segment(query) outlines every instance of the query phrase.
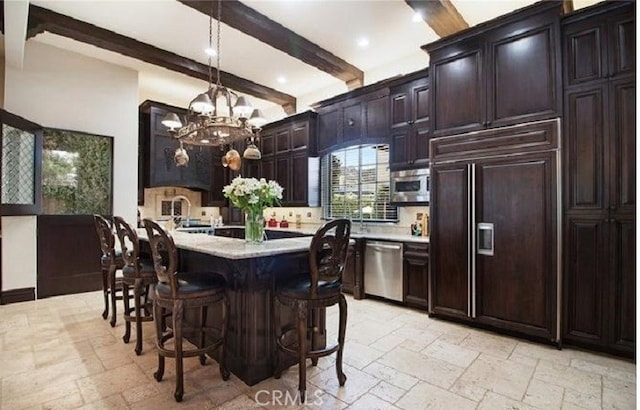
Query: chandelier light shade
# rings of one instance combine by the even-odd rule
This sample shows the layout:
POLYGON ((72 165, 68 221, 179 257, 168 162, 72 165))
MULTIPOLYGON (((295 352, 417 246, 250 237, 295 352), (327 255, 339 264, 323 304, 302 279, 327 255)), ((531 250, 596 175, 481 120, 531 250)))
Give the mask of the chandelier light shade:
MULTIPOLYGON (((169 113, 162 119, 162 124, 169 128, 168 132, 181 143, 176 152, 175 158, 178 166, 186 166, 189 158, 183 145, 219 147, 250 139, 248 159, 259 159, 261 154, 254 142, 254 129, 259 128, 265 124, 266 120, 260 110, 252 108, 248 100, 223 86, 220 79, 220 42, 221 0, 218 0, 216 51, 216 84, 213 83, 211 53, 208 58, 209 74, 209 87, 207 91, 197 96, 190 102, 184 125, 176 113, 169 113)), ((213 47, 213 1, 212 9, 209 19, 209 49, 213 47)))

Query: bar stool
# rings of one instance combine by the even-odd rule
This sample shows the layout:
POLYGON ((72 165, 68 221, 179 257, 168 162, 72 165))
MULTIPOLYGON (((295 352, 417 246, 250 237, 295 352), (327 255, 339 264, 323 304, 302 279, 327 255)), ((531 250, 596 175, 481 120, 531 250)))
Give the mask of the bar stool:
POLYGON ((100 215, 95 214, 94 219, 97 233, 100 243, 102 253, 101 260, 101 267, 104 303, 105 307, 102 316, 105 320, 109 314, 109 304, 111 304, 112 315, 110 322, 111 327, 115 327, 116 323, 116 300, 122 300, 122 295, 118 296, 117 293, 122 291, 122 282, 121 278, 116 278, 116 270, 124 268, 124 262, 121 252, 115 250, 115 242, 114 235, 111 223, 105 218, 100 215))
POLYGON ((313 365, 317 364, 318 358, 337 352, 336 369, 339 383, 341 387, 347 381, 342 369, 342 365, 347 315, 346 299, 342 293, 342 276, 346 263, 351 227, 350 220, 338 219, 330 222, 318 229, 311 241, 309 260, 310 276, 298 278, 278 286, 273 306, 276 350, 275 355, 274 377, 278 379, 281 375, 279 352, 298 358, 300 400, 304 404, 306 392, 306 359, 311 358, 313 365), (314 328, 308 328, 307 320, 313 309, 322 309, 339 304, 339 327, 337 344, 315 350, 307 344, 308 332, 314 328), (281 325, 276 301, 295 309, 296 324, 281 325), (297 338, 297 344, 287 345, 285 341, 293 339, 293 332, 297 338))
POLYGON ((201 364, 205 364, 207 354, 212 354, 215 349, 220 348, 219 370, 223 380, 228 380, 230 374, 225 365, 225 345, 228 323, 229 302, 225 290, 227 281, 221 276, 211 272, 177 272, 178 262, 178 254, 172 236, 156 223, 149 219, 144 219, 143 223, 146 230, 151 249, 153 262, 158 281, 154 295, 154 320, 156 327, 158 358, 158 370, 153 374, 157 381, 161 381, 164 373, 164 357, 172 357, 176 359, 176 389, 174 395, 176 402, 182 401, 184 391, 183 386, 183 357, 192 357, 199 356, 201 364), (222 327, 217 329, 206 326, 208 307, 220 303, 222 308, 222 327), (183 350, 183 333, 194 332, 199 338, 199 347, 189 350, 183 350), (189 327, 183 320, 184 310, 199 309, 199 326, 189 327), (212 333, 219 335, 208 345, 205 336, 212 333), (165 318, 171 316, 172 328, 167 331, 165 318), (165 343, 173 338, 173 349, 166 348, 165 343))
POLYGON ((121 251, 124 262, 122 282, 122 290, 124 306, 125 333, 122 340, 126 343, 130 342, 131 322, 135 322, 136 330, 136 342, 135 351, 138 356, 142 351, 142 323, 152 321, 153 317, 151 312, 152 308, 149 298, 149 287, 157 282, 155 270, 150 259, 140 259, 140 247, 137 234, 133 228, 121 217, 115 215, 114 220, 115 229, 121 245, 121 251), (133 288, 134 308, 130 307, 130 288, 133 288), (144 296, 144 302, 140 301, 144 296))

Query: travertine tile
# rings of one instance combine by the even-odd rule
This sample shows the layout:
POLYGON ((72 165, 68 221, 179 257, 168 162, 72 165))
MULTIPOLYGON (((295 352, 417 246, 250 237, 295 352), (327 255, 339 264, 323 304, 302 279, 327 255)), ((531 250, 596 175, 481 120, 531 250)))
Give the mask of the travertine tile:
POLYGON ((390 403, 394 403, 402 397, 407 391, 382 380, 380 383, 379 383, 370 390, 370 393, 380 398, 385 401, 390 403))
POLYGON ((31 393, 45 387, 52 387, 61 384, 80 379, 90 375, 101 373, 104 369, 100 361, 95 356, 81 359, 75 359, 59 363, 49 366, 12 375, 11 378, 2 378, 2 391, 3 397, 13 397, 31 393))
MULTIPOLYGON (((159 384, 153 377, 157 364, 154 323, 144 323, 143 355, 138 356, 133 352, 134 343, 123 344, 124 325, 120 308, 117 327, 112 328, 100 316, 103 306, 100 291, 0 306, 0 408, 11 410, 84 408, 89 409, 125 408, 138 410, 248 408, 339 410, 347 408, 386 409, 458 408, 501 409, 636 409, 636 366, 632 361, 570 348, 559 350, 554 347, 515 339, 451 322, 430 318, 423 312, 373 300, 356 301, 348 296, 349 314, 345 358, 346 387, 339 387, 335 371, 335 354, 320 359, 317 367, 307 364, 307 403, 285 403, 283 394, 296 395, 298 380, 297 365, 284 371, 281 380, 270 379, 250 387, 233 375, 228 381, 221 381, 216 361, 210 359, 205 367, 195 358, 185 358, 185 394, 183 403, 174 402, 175 360, 167 359, 164 379, 159 384), (279 395, 281 402, 257 403, 259 389, 265 390, 272 399, 279 395)), ((335 307, 327 312, 329 339, 336 336, 338 315, 335 307)))
POLYGON ((502 359, 507 359, 516 347, 517 341, 506 337, 490 334, 487 332, 471 332, 460 344, 460 346, 484 354, 492 355, 502 359))
POLYGON ((334 369, 329 369, 315 376, 307 381, 344 402, 351 404, 377 384, 380 380, 368 374, 350 366, 344 366, 343 370, 347 377, 346 382, 344 386, 340 386, 334 369))
POLYGON ((481 354, 471 365, 460 379, 475 385, 508 397, 517 400, 522 400, 534 370, 534 368, 522 364, 501 359, 491 355, 481 354))
POLYGON ((465 368, 467 367, 478 357, 479 353, 475 351, 463 348, 453 344, 438 340, 436 340, 421 352, 428 356, 436 358, 457 366, 465 368))
POLYGON ((403 397, 395 404, 399 407, 408 410, 419 409, 450 410, 454 409, 459 410, 472 409, 476 409, 476 402, 457 395, 448 391, 427 383, 420 383, 415 386, 403 397))
POLYGON ((602 409, 614 409, 618 410, 629 409, 635 409, 636 407, 637 399, 635 394, 631 394, 628 392, 622 392, 618 390, 603 388, 602 409))
POLYGON ((549 362, 545 360, 541 360, 536 368, 533 378, 540 380, 579 392, 590 394, 596 394, 601 391, 602 379, 600 375, 584 371, 557 363, 549 362))
POLYGON ((450 387, 461 374, 463 373, 464 369, 435 358, 430 357, 400 347, 388 353, 377 361, 382 364, 415 377, 446 389, 450 387))
POLYGON ((523 400, 524 403, 543 409, 560 409, 562 405, 564 389, 558 386, 547 383, 539 380, 532 379, 523 400))
POLYGON ((343 359, 343 363, 359 369, 362 369, 383 355, 383 352, 361 344, 354 341, 350 341, 345 343, 343 359))
MULTIPOLYGON (((80 393, 75 381, 67 381, 67 382, 51 385, 44 385, 37 388, 32 388, 27 383, 27 388, 23 390, 20 394, 13 394, 9 392, 3 387, 1 396, 0 407, 2 409, 18 410, 31 408, 46 403, 52 407, 57 401, 66 399, 65 397, 80 393)), ((5 380, 3 378, 3 385, 5 380)))
POLYGON ((523 403, 492 392, 487 392, 484 399, 482 400, 477 408, 479 410, 540 410, 534 407, 523 403))
POLYGON ((459 378, 449 390, 450 391, 464 397, 477 402, 481 401, 484 397, 488 389, 483 388, 472 382, 459 378))
POLYGON ((147 384, 144 373, 133 363, 103 372, 99 374, 80 379, 77 383, 83 397, 87 403, 94 401, 120 393, 140 384, 147 384))
POLYGON ((385 366, 377 362, 374 362, 365 368, 363 371, 381 380, 383 380, 394 386, 398 387, 404 390, 408 390, 409 389, 419 382, 419 379, 387 366, 385 366))
POLYGON ((398 409, 397 407, 387 402, 372 394, 367 393, 356 401, 350 407, 349 405, 349 410, 391 410, 398 409))

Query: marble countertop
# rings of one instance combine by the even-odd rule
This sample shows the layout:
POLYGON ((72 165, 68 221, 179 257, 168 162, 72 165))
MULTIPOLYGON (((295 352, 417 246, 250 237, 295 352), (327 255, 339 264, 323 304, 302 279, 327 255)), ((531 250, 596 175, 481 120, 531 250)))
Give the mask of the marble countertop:
MULTIPOLYGON (((250 244, 241 239, 230 238, 197 233, 188 233, 176 231, 171 232, 175 244, 178 248, 200 252, 211 255, 234 260, 270 256, 281 254, 305 251, 309 249, 311 241, 311 237, 303 237, 268 240, 258 244, 250 244)), ((138 228, 137 233, 140 239, 148 239, 145 229, 138 228)))
MULTIPOLYGON (((429 237, 413 236, 409 234, 394 233, 381 231, 363 232, 354 231, 352 227, 351 236, 353 238, 358 238, 393 241, 406 242, 429 243, 429 237)), ((316 226, 311 226, 299 228, 290 228, 266 227, 265 229, 269 230, 293 232, 310 235, 314 234, 320 225, 316 226)), ((227 228, 243 228, 243 226, 224 226, 227 228)))

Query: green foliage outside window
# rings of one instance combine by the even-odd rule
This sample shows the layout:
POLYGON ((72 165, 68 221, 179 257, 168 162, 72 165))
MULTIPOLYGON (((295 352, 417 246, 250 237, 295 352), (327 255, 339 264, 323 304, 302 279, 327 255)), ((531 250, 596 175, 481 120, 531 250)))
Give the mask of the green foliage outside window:
POLYGON ((45 129, 44 134, 42 181, 43 209, 43 214, 110 214, 112 207, 112 138, 70 131, 45 129))

